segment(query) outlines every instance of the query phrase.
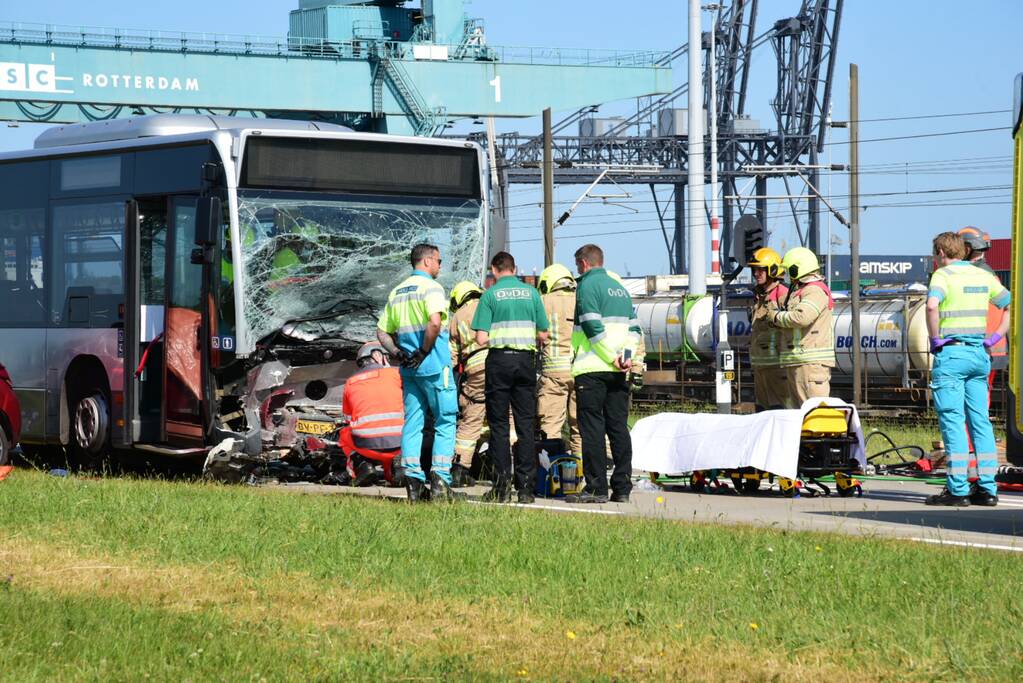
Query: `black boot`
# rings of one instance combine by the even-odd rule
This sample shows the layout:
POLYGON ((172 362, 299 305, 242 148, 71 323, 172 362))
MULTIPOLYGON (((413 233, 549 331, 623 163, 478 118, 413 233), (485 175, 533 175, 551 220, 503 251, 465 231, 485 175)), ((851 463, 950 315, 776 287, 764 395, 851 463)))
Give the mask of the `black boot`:
POLYGON ((535 496, 532 491, 521 489, 517 493, 517 502, 520 504, 531 504, 535 503, 535 496))
POLYGON ((482 497, 483 502, 506 503, 511 502, 511 487, 509 482, 498 480, 494 484, 491 490, 485 493, 482 497))
POLYGON ((377 484, 378 476, 375 468, 368 460, 362 459, 355 468, 355 476, 352 483, 357 487, 372 486, 377 484))
POLYGON ((452 502, 466 499, 465 494, 453 491, 450 485, 445 482, 436 472, 431 472, 430 477, 430 496, 432 501, 439 502, 452 502))
POLYGON ((976 486, 969 496, 970 503, 973 505, 988 507, 993 507, 998 505, 998 496, 990 493, 979 486, 976 486))
POLYGON ((966 507, 970 505, 970 498, 967 496, 958 496, 954 495, 946 488, 937 494, 927 497, 924 504, 932 506, 943 506, 966 507))
POLYGON ((452 487, 455 488, 467 487, 476 485, 476 480, 470 474, 469 469, 459 464, 454 464, 451 469, 452 487))
POLYGON ((429 500, 429 490, 424 481, 411 477, 406 477, 405 485, 409 504, 410 503, 425 502, 429 500))

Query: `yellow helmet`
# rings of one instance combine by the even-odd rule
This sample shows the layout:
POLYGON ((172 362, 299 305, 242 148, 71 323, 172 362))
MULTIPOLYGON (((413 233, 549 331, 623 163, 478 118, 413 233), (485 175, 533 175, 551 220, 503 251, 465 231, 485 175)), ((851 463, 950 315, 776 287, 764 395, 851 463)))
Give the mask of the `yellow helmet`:
POLYGON ((787 252, 782 263, 782 267, 792 280, 795 281, 820 270, 820 265, 817 257, 810 249, 803 247, 796 247, 787 252))
POLYGON ((567 279, 571 282, 573 287, 575 282, 568 268, 560 264, 553 264, 543 270, 538 281, 538 289, 541 294, 546 294, 554 289, 557 284, 562 280, 567 279))
POLYGON ((451 310, 455 311, 466 303, 473 294, 477 297, 482 296, 482 289, 474 283, 469 281, 461 281, 454 286, 451 291, 450 306, 451 310))
POLYGON ((766 268, 768 277, 775 279, 780 279, 784 277, 784 272, 782 266, 782 258, 776 251, 768 247, 761 247, 754 252, 748 264, 749 268, 758 267, 766 268))

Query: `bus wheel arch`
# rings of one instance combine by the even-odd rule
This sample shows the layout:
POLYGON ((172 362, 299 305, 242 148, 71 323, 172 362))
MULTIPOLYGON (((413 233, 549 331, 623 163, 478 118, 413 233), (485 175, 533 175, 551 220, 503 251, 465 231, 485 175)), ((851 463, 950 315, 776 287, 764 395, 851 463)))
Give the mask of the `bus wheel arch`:
POLYGON ((79 465, 93 466, 103 457, 110 443, 111 407, 110 399, 111 393, 105 369, 96 356, 77 356, 69 366, 62 387, 61 416, 61 440, 68 448, 73 460, 79 465))

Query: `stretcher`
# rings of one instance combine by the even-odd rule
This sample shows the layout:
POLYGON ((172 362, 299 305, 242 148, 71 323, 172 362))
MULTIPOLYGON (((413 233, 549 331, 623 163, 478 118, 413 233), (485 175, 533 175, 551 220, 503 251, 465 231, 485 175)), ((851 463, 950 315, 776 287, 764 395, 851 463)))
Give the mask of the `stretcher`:
POLYGON ((861 483, 853 476, 862 472, 866 464, 864 442, 855 407, 836 399, 809 399, 800 409, 768 411, 748 416, 726 415, 663 414, 638 421, 633 431, 634 467, 652 473, 656 482, 662 474, 680 474, 694 491, 730 490, 739 493, 751 493, 760 489, 764 481, 775 484, 785 496, 831 494, 833 485, 839 496, 862 494, 861 483))

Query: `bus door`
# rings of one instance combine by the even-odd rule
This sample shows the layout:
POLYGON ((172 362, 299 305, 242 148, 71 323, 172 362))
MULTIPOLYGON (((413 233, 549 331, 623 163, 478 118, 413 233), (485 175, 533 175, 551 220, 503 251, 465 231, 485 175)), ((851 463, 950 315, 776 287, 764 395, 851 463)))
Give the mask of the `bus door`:
POLYGON ((127 271, 129 279, 125 342, 126 377, 125 412, 129 424, 124 445, 161 443, 181 447, 201 447, 203 439, 201 400, 204 383, 200 344, 202 265, 193 263, 195 196, 138 198, 128 205, 129 258, 127 271))
POLYGON ((203 266, 192 262, 195 232, 196 197, 172 197, 169 203, 169 240, 167 249, 166 300, 163 329, 164 366, 163 381, 163 421, 166 441, 171 444, 197 446, 203 443, 202 400, 206 379, 202 360, 201 345, 211 341, 202 339, 201 324, 203 266))

